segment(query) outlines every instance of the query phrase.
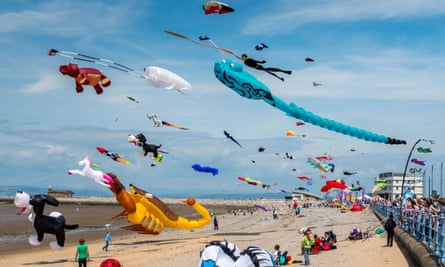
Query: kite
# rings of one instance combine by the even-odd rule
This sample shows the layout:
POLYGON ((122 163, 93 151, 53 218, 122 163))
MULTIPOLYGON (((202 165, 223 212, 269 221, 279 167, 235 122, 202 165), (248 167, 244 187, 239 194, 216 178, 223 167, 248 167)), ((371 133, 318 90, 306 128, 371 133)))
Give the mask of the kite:
POLYGON ((343 190, 347 188, 346 184, 342 181, 338 180, 327 180, 325 185, 321 188, 321 192, 326 192, 332 189, 339 189, 343 190))
POLYGON ((312 83, 314 87, 320 86, 323 84, 319 83, 318 83, 314 81, 313 83, 312 83))
POLYGON ((415 172, 420 173, 422 170, 422 168, 410 168, 409 171, 411 173, 417 173, 415 172))
POLYGON ((224 131, 224 135, 229 139, 235 143, 242 148, 242 146, 230 133, 225 130, 224 131))
POLYGON ((139 135, 134 136, 130 134, 129 134, 127 139, 129 143, 132 143, 137 146, 142 147, 143 156, 146 157, 149 152, 152 153, 152 159, 157 161, 160 162, 162 161, 162 154, 160 150, 159 150, 162 145, 147 144, 147 140, 145 136, 141 133, 137 134, 139 135))
POLYGON ((312 167, 317 168, 324 173, 329 172, 327 171, 333 172, 334 170, 335 165, 333 164, 327 164, 322 162, 316 158, 312 157, 310 157, 307 159, 307 163, 309 163, 312 167))
POLYGON ((107 174, 101 171, 92 169, 93 165, 89 157, 85 157, 84 159, 78 162, 79 167, 80 166, 84 168, 81 170, 76 169, 74 170, 68 170, 68 175, 77 174, 83 176, 88 177, 92 179, 97 183, 99 184, 107 187, 109 182, 112 180, 107 174))
POLYGON ((219 172, 220 171, 216 168, 211 167, 207 166, 202 166, 199 164, 193 164, 192 167, 195 171, 200 172, 205 172, 210 173, 214 176, 218 174, 219 172))
POLYGON ((263 184, 262 187, 262 189, 266 190, 270 190, 271 186, 266 184, 263 184))
POLYGON ((128 161, 121 157, 118 153, 107 151, 104 147, 96 147, 97 151, 109 157, 115 161, 123 163, 127 165, 131 164, 128 161))
POLYGON ((305 176, 298 176, 297 178, 303 181, 313 181, 312 178, 305 176))
MULTIPOLYGON (((191 89, 191 84, 178 75, 170 71, 160 67, 151 66, 144 68, 144 72, 137 71, 134 69, 113 61, 96 57, 90 56, 83 54, 75 52, 61 51, 54 49, 50 49, 48 53, 49 56, 53 56, 58 55, 76 60, 92 63, 104 66, 127 73, 143 79, 148 81, 150 85, 156 88, 164 88, 168 90, 176 90, 182 93, 180 90, 191 89)), ((102 86, 107 86, 107 80, 105 78, 102 86)), ((99 94, 97 87, 96 90, 99 94)), ((75 65, 74 63, 69 65, 75 65)), ((109 78, 108 83, 110 83, 109 78)))
POLYGON ((45 204, 55 206, 59 206, 59 201, 55 198, 51 196, 43 194, 39 194, 31 196, 25 192, 21 191, 17 191, 14 201, 15 206, 21 208, 21 213, 26 214, 31 213, 28 218, 32 222, 38 236, 30 236, 28 240, 30 244, 35 246, 40 245, 43 240, 45 233, 56 235, 57 242, 51 242, 50 244, 51 248, 56 249, 64 247, 65 239, 65 229, 73 230, 78 228, 79 224, 74 224, 70 225, 65 223, 65 217, 59 212, 52 211, 49 215, 43 215, 45 204))
POLYGON ((349 176, 357 174, 357 172, 355 172, 343 171, 343 174, 349 176))
POLYGON ((419 147, 417 149, 418 152, 423 153, 430 153, 432 152, 431 148, 427 148, 419 147))
POLYGON ((316 157, 315 158, 321 161, 330 161, 334 159, 334 158, 328 155, 324 154, 316 157))
POLYGON ((279 189, 278 192, 285 193, 287 193, 287 191, 283 189, 279 189))
POLYGON ((299 191, 309 191, 307 188, 303 187, 297 187, 296 190, 299 191))
POLYGON ((238 179, 247 183, 255 186, 261 184, 262 184, 262 182, 257 180, 253 180, 252 178, 248 177, 246 178, 239 176, 238 179))
POLYGON ((386 180, 380 180, 382 181, 378 181, 375 185, 372 190, 372 194, 375 194, 382 190, 386 188, 387 182, 386 180))
POLYGON ((259 43, 255 46, 255 50, 260 51, 264 49, 264 48, 268 48, 269 47, 265 44, 263 43, 259 43))
POLYGON ((411 159, 411 162, 416 164, 419 165, 424 166, 427 164, 425 162, 427 161, 423 161, 416 159, 411 159))
POLYGON ((277 75, 275 72, 282 72, 287 74, 289 75, 293 74, 291 70, 284 70, 279 68, 273 67, 265 67, 261 65, 267 62, 264 60, 260 61, 249 57, 245 54, 244 53, 241 57, 241 58, 244 62, 244 64, 250 67, 255 69, 264 71, 273 76, 281 80, 282 81, 284 81, 284 78, 277 75))
POLYGON ((305 125, 305 123, 300 121, 298 121, 295 123, 297 127, 300 126, 305 125))
POLYGON ((258 149, 258 152, 263 152, 267 149, 265 148, 260 146, 258 149))
POLYGON ((388 137, 361 129, 343 124, 314 114, 300 107, 293 103, 287 104, 281 99, 273 95, 269 89, 252 75, 244 71, 242 65, 227 59, 220 61, 214 63, 214 73, 217 79, 225 85, 241 96, 249 99, 262 100, 268 104, 282 111, 287 115, 326 129, 368 141, 389 144, 406 144, 406 140, 401 140, 388 137))
POLYGON ((148 119, 153 121, 154 124, 153 127, 161 127, 162 125, 178 129, 183 130, 190 130, 189 128, 185 128, 174 124, 169 122, 157 119, 157 115, 155 114, 148 114, 146 115, 148 119))
POLYGON ((212 44, 213 45, 209 45, 195 41, 196 40, 191 39, 184 35, 168 30, 164 29, 164 32, 170 34, 174 36, 191 42, 199 46, 215 49, 232 55, 240 59, 242 59, 238 56, 232 51, 228 49, 218 47, 212 44))
POLYGON ((63 75, 67 75, 75 79, 76 91, 78 94, 84 91, 83 85, 92 86, 95 90, 98 95, 103 93, 103 88, 100 86, 107 87, 111 84, 111 80, 106 76, 99 70, 94 68, 79 68, 77 64, 70 63, 67 65, 60 65, 59 70, 63 75))
POLYGON ((125 97, 131 101, 136 102, 134 103, 138 103, 140 102, 136 99, 130 96, 127 96, 125 97))
POLYGON ((194 197, 190 197, 182 202, 193 208, 201 217, 197 219, 190 219, 178 215, 172 210, 161 200, 152 194, 145 191, 139 188, 134 185, 130 184, 130 191, 128 192, 125 187, 120 181, 116 175, 112 173, 106 173, 113 179, 109 184, 109 188, 118 202, 125 210, 115 217, 126 217, 129 222, 134 224, 122 227, 123 229, 135 231, 142 234, 151 234, 156 235, 161 233, 165 227, 189 230, 198 229, 208 224, 211 219, 208 209, 199 204, 194 197))
POLYGON ((267 208, 264 206, 257 204, 255 204, 254 207, 257 208, 264 210, 262 211, 267 211, 267 208))
POLYGON ((287 130, 289 131, 286 131, 286 136, 294 136, 297 134, 293 131, 291 130, 287 130))
POLYGON ((304 59, 306 60, 304 61, 309 62, 314 62, 314 59, 308 57, 304 59))
POLYGON ((235 11, 231 6, 226 3, 218 1, 207 1, 202 5, 202 9, 204 10, 205 15, 214 14, 220 14, 230 13, 235 11))

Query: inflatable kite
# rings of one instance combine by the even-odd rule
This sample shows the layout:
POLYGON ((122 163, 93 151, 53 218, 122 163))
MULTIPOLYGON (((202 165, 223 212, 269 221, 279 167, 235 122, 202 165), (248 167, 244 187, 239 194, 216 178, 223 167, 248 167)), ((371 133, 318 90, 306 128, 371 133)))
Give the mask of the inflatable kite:
POLYGON ((124 186, 120 181, 117 176, 112 173, 106 173, 113 179, 109 184, 111 190, 119 204, 123 206, 124 211, 115 217, 126 217, 128 221, 134 224, 121 228, 134 231, 143 234, 160 234, 166 227, 173 228, 191 230, 200 228, 206 225, 210 222, 211 218, 209 211, 203 206, 196 202, 195 198, 190 197, 182 202, 192 207, 201 217, 198 219, 189 219, 178 215, 173 211, 163 202, 155 196, 135 186, 130 184, 130 190, 128 193, 124 186))
POLYGON ((65 229, 76 229, 80 226, 77 224, 69 225, 65 223, 65 218, 60 212, 53 212, 48 215, 43 215, 45 204, 54 206, 58 206, 59 204, 58 200, 51 196, 43 194, 39 194, 31 196, 23 191, 17 191, 14 201, 15 206, 21 208, 21 214, 27 214, 33 212, 29 217, 38 235, 29 237, 29 243, 32 245, 40 245, 43 240, 45 233, 56 235, 57 242, 51 242, 50 244, 51 248, 56 249, 63 247, 65 240, 65 229))
MULTIPOLYGON (((59 51, 55 49, 50 49, 48 53, 49 56, 53 56, 58 55, 76 60, 92 63, 104 66, 127 73, 138 77, 147 80, 151 86, 158 88, 164 88, 170 90, 176 90, 180 92, 185 89, 191 89, 191 85, 184 79, 178 75, 168 70, 164 69, 160 67, 151 66, 144 68, 144 72, 139 72, 132 68, 126 66, 122 64, 109 60, 74 52, 63 51, 59 51)), ((103 84, 104 87, 108 85, 103 84)), ((108 80, 104 80, 105 83, 108 80)), ((85 85, 91 85, 90 83, 85 85)))
POLYGON ((204 250, 201 252, 200 257, 199 267, 275 267, 277 266, 273 257, 268 251, 262 248, 254 246, 248 246, 243 252, 234 244, 225 240, 226 241, 212 241, 207 244, 204 250))
POLYGON ((411 159, 411 162, 416 164, 419 165, 424 166, 427 164, 425 162, 427 161, 424 161, 416 159, 411 159))
POLYGON ((307 163, 313 167, 318 169, 324 173, 329 172, 333 172, 335 167, 335 165, 331 163, 328 164, 324 163, 318 159, 313 157, 309 157, 307 160, 307 163))
POLYGON ((387 182, 386 180, 380 180, 382 181, 378 181, 375 185, 372 190, 372 194, 375 194, 382 190, 386 188, 387 182))
POLYGON ((420 173, 422 170, 422 168, 410 168, 409 171, 411 173, 420 173))
POLYGON ((287 115, 326 129, 368 141, 389 144, 406 144, 406 141, 392 138, 343 124, 329 119, 323 118, 308 111, 300 107, 293 103, 287 104, 281 99, 273 95, 267 87, 250 74, 244 71, 242 65, 225 58, 223 61, 215 62, 214 69, 214 73, 217 79, 221 81, 225 85, 241 96, 249 99, 262 100, 274 107, 286 113, 287 115))
POLYGON ((68 170, 68 175, 77 174, 83 176, 88 177, 92 179, 97 183, 104 186, 108 187, 108 184, 113 180, 107 174, 101 171, 92 169, 93 165, 91 161, 88 157, 85 157, 84 159, 78 162, 79 167, 80 166, 84 168, 81 170, 76 169, 74 170, 68 170))
POLYGON ((210 173, 214 176, 218 174, 219 172, 220 171, 216 168, 206 166, 202 166, 199 164, 193 164, 192 167, 195 171, 200 172, 205 172, 210 173))
POLYGON ((293 74, 291 70, 284 70, 279 68, 273 67, 265 67, 261 64, 263 64, 267 62, 264 60, 260 61, 249 57, 245 54, 244 53, 241 57, 241 58, 244 62, 245 65, 258 70, 264 71, 269 74, 281 80, 282 82, 285 79, 281 77, 274 73, 277 72, 281 72, 289 75, 293 74))
POLYGON ((127 165, 131 164, 129 163, 130 162, 121 157, 118 153, 112 152, 111 152, 107 150, 103 147, 96 147, 97 151, 109 157, 115 161, 123 163, 127 165))
POLYGON ((205 15, 212 14, 220 14, 230 13, 235 11, 231 6, 226 3, 217 1, 208 1, 203 4, 202 8, 204 11, 205 15))
POLYGON ((182 130, 189 130, 189 128, 187 128, 181 127, 172 123, 157 119, 157 115, 155 114, 148 114, 146 115, 149 120, 152 120, 154 125, 152 126, 157 127, 166 126, 182 130))
POLYGON ((77 64, 70 63, 67 65, 60 65, 59 70, 62 74, 75 78, 76 92, 80 93, 84 91, 83 85, 92 86, 95 90, 97 94, 102 94, 104 89, 100 86, 107 87, 111 84, 111 80, 106 76, 99 70, 94 68, 79 68, 77 64))
POLYGON ((242 148, 242 146, 230 133, 225 130, 224 131, 224 135, 229 139, 242 148))
POLYGON ((330 161, 334 159, 334 158, 328 155, 324 154, 316 157, 315 158, 321 161, 330 161))
POLYGON ((338 180, 329 180, 327 181, 326 181, 325 185, 321 188, 321 192, 326 192, 332 189, 339 189, 343 190, 347 188, 346 184, 342 181, 338 180))
POLYGON ((262 184, 262 182, 257 180, 253 180, 252 178, 248 177, 247 178, 241 177, 239 175, 238 179, 241 181, 243 181, 249 184, 256 186, 260 184, 262 184))
POLYGON ((136 136, 129 134, 127 139, 129 143, 132 143, 137 146, 142 147, 143 157, 147 156, 148 153, 152 153, 152 159, 156 160, 161 163, 163 157, 161 151, 159 150, 162 145, 147 144, 147 140, 145 136, 141 133, 140 133, 136 136))

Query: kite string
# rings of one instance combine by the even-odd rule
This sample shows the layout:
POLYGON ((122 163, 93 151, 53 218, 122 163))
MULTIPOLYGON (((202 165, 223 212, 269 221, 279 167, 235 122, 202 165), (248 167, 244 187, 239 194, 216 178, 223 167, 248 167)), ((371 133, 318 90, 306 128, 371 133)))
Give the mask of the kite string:
POLYGON ((143 79, 148 80, 147 79, 144 74, 122 64, 106 59, 104 59, 96 57, 86 55, 75 52, 63 51, 59 51, 61 52, 57 52, 58 55, 76 60, 92 63, 100 65, 107 67, 127 73, 143 79))

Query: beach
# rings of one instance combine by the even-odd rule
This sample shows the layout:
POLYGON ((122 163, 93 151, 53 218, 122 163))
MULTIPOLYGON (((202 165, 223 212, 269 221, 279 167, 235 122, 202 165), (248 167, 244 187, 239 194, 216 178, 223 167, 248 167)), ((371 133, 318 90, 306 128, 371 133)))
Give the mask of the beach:
MULTIPOLYGON (((110 219, 123 210, 120 206, 112 204, 106 205, 102 203, 90 204, 62 204, 54 209, 64 213, 68 224, 80 224, 80 229, 67 231, 65 245, 62 249, 56 250, 49 249, 49 242, 56 239, 48 234, 40 246, 32 246, 28 244, 27 237, 36 233, 25 215, 17 215, 18 209, 11 203, 2 202, 0 208, 2 219, 2 244, 8 245, 0 247, 0 261, 3 266, 78 266, 74 259, 77 242, 80 237, 84 238, 89 246, 90 254, 89 266, 99 266, 101 261, 108 258, 116 258, 126 267, 156 267, 199 266, 200 253, 211 240, 226 240, 235 244, 242 250, 250 246, 258 246, 272 252, 275 244, 279 244, 282 250, 297 260, 292 266, 302 266, 303 257, 300 253, 300 241, 302 237, 298 230, 303 227, 310 227, 314 234, 323 235, 325 231, 332 230, 337 236, 337 249, 322 252, 310 256, 312 266, 379 266, 404 267, 410 264, 396 243, 391 247, 386 247, 386 234, 378 236, 372 234, 377 227, 381 227, 381 223, 370 208, 360 212, 342 212, 336 208, 328 208, 315 205, 309 208, 302 208, 302 217, 297 217, 284 200, 271 200, 264 199, 233 202, 217 200, 198 200, 218 216, 219 230, 215 231, 211 222, 204 227, 196 230, 167 229, 159 235, 144 235, 121 229, 118 227, 130 224, 124 219, 110 219), (347 239, 353 227, 358 227, 365 231, 369 229, 371 233, 369 238, 353 241, 347 239), (113 240, 108 252, 102 251, 106 230, 110 230, 113 240), (252 207, 253 203, 267 207, 268 211, 258 210, 252 213, 246 211, 243 207, 252 207), (273 219, 272 210, 274 206, 278 211, 278 219, 273 219), (238 211, 235 216, 233 210, 238 211)), ((194 216, 189 207, 177 203, 179 200, 166 201, 179 214, 186 216, 194 216)), ((50 207, 44 213, 50 213, 50 207)))

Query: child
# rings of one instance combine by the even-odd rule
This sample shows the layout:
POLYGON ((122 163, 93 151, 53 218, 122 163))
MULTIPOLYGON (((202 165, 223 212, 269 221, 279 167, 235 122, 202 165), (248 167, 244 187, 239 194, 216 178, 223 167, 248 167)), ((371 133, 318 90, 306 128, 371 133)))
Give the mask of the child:
POLYGON ((279 267, 280 263, 281 252, 280 249, 280 245, 276 244, 274 247, 274 251, 273 255, 275 260, 275 262, 279 267))
POLYGON ((303 250, 304 260, 304 265, 308 266, 309 264, 310 266, 310 260, 309 255, 313 244, 315 244, 315 242, 313 238, 312 237, 312 233, 310 228, 308 228, 304 233, 304 235, 301 241, 301 245, 303 250))

